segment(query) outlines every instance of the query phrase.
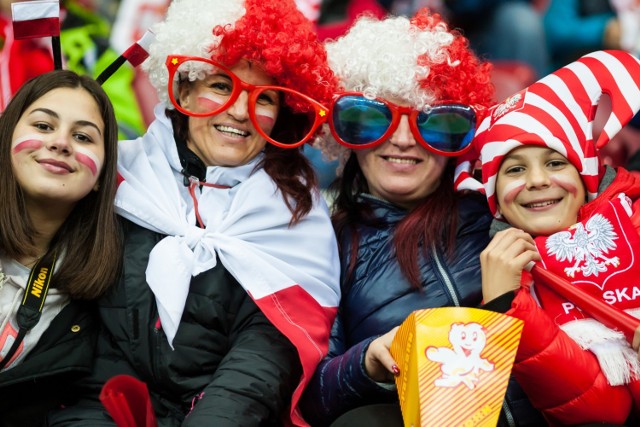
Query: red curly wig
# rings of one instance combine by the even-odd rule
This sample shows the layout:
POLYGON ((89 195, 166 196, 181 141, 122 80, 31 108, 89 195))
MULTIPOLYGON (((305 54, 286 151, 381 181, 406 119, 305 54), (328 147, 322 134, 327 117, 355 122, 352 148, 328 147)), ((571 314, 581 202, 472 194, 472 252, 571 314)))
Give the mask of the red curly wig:
MULTIPOLYGON (((213 35, 223 37, 220 43, 214 50, 213 59, 232 66, 242 58, 257 63, 280 85, 291 88, 303 93, 326 105, 330 103, 336 84, 335 78, 327 63, 326 52, 318 40, 312 24, 297 8, 293 0, 245 0, 246 13, 234 25, 218 26, 213 29, 213 35), (283 20, 282 16, 287 16, 287 21, 283 20)), ((301 106, 289 105, 295 111, 299 111, 301 106)))
MULTIPOLYGON (((448 52, 450 60, 459 62, 454 68, 447 62, 434 64, 429 61, 427 54, 421 55, 418 60, 418 64, 429 66, 431 70, 427 77, 419 81, 420 87, 433 93, 440 100, 454 100, 466 104, 487 107, 493 104, 494 89, 490 77, 492 66, 489 62, 481 62, 470 49, 468 40, 458 30, 449 30, 455 36, 453 42, 445 48, 448 52)), ((438 13, 431 14, 428 9, 421 9, 409 22, 422 30, 432 28, 439 24, 446 23, 438 13)))

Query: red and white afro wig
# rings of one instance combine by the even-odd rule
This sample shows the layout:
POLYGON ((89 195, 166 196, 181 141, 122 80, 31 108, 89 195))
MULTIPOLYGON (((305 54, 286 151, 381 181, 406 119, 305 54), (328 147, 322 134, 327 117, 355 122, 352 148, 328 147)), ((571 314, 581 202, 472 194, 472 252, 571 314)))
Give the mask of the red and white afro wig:
POLYGON ((168 72, 164 63, 168 55, 187 55, 213 59, 231 67, 243 58, 257 64, 274 79, 277 85, 288 87, 303 93, 324 104, 329 103, 334 91, 334 76, 327 64, 327 56, 323 46, 318 40, 311 23, 297 8, 294 0, 172 0, 164 20, 151 28, 157 37, 149 49, 149 58, 141 65, 148 74, 150 81, 157 91, 159 98, 168 108, 172 108, 168 95, 168 72))
POLYGON ((514 149, 526 145, 549 147, 562 154, 576 167, 582 178, 589 201, 597 196, 598 187, 604 171, 604 166, 599 158, 597 150, 603 147, 640 109, 640 61, 628 52, 611 50, 593 52, 545 77, 490 109, 487 115, 478 127, 471 151, 459 158, 455 179, 456 188, 460 190, 476 190, 486 194, 492 214, 500 219, 495 194, 497 174, 504 156, 514 149), (598 103, 603 92, 611 98, 612 111, 597 141, 593 141, 592 128, 598 103), (479 160, 482 166, 482 184, 473 178, 473 169, 479 160))
MULTIPOLYGON (((361 16, 344 36, 325 43, 331 68, 337 76, 341 89, 345 91, 358 91, 372 97, 380 97, 394 101, 402 100, 417 109, 421 109, 436 101, 449 101, 478 106, 489 106, 495 92, 490 80, 491 65, 478 59, 471 50, 467 39, 455 30, 451 30, 439 14, 433 14, 424 7, 412 18, 390 16, 381 20, 368 16, 361 16)), ((319 142, 326 158, 331 159, 348 157, 349 150, 340 146, 327 134, 324 140, 319 142)))

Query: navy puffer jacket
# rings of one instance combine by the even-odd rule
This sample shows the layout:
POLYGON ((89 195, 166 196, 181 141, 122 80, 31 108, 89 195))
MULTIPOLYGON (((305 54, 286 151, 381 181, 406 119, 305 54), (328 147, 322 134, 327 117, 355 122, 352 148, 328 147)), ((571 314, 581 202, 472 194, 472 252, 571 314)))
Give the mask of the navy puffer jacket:
MULTIPOLYGON (((490 241, 489 230, 492 219, 483 196, 472 194, 459 199, 455 256, 449 257, 434 246, 428 247, 429 258, 422 256, 419 263, 423 281, 421 290, 414 290, 401 272, 395 254, 392 235, 399 222, 407 215, 408 211, 386 202, 363 195, 372 207, 376 217, 384 220, 387 225, 381 228, 363 226, 359 228, 360 238, 356 265, 350 280, 345 281, 350 255, 348 235, 342 242, 342 298, 337 318, 333 326, 328 356, 320 364, 305 393, 302 406, 305 417, 314 427, 328 425, 337 417, 351 409, 368 404, 398 402, 396 387, 376 383, 368 377, 363 367, 364 354, 371 341, 402 323, 411 312, 419 309, 452 306, 479 307, 482 298, 479 254, 490 241)), ((542 425, 539 418, 515 383, 508 392, 518 399, 514 406, 523 414, 512 414, 508 404, 500 425, 542 425), (530 419, 531 423, 504 423, 508 419, 530 419)))

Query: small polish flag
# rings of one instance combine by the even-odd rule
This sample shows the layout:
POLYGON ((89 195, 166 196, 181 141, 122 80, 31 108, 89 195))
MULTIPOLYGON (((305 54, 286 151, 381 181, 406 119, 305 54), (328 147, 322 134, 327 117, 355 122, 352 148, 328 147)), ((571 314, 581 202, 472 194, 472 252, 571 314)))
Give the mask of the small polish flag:
POLYGON ((25 2, 11 3, 14 35, 14 39, 24 39, 41 37, 56 36, 60 36, 60 8, 58 0, 35 0, 25 2))
POLYGON ((147 30, 144 34, 140 40, 133 44, 122 54, 133 67, 136 67, 142 63, 149 55, 149 45, 153 42, 155 38, 155 34, 151 30, 147 30))
POLYGON ((141 39, 134 43, 105 69, 96 79, 98 83, 103 84, 107 80, 127 61, 134 67, 136 67, 142 63, 149 55, 149 46, 155 39, 155 35, 151 30, 147 30, 144 34, 141 39))

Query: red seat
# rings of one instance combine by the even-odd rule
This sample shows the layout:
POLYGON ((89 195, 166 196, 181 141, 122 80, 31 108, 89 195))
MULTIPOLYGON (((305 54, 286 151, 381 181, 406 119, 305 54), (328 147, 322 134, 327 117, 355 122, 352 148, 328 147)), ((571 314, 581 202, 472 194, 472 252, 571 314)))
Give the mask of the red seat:
POLYGON ((495 100, 499 102, 527 87, 536 81, 536 74, 532 67, 522 62, 506 60, 493 61, 494 66, 491 78, 496 90, 495 96, 495 100))
POLYGON ((347 6, 346 17, 341 21, 324 24, 319 24, 316 26, 316 30, 318 37, 321 41, 328 39, 333 39, 341 36, 345 34, 357 18, 362 14, 367 13, 370 15, 381 19, 387 14, 386 10, 375 0, 350 0, 347 6))

